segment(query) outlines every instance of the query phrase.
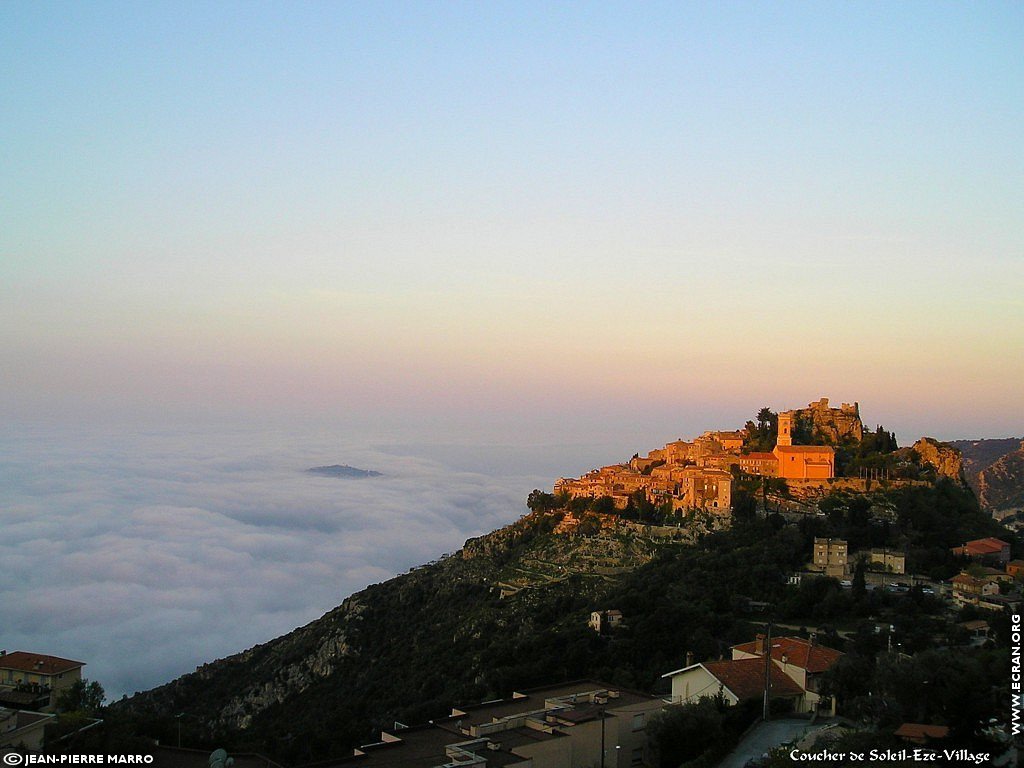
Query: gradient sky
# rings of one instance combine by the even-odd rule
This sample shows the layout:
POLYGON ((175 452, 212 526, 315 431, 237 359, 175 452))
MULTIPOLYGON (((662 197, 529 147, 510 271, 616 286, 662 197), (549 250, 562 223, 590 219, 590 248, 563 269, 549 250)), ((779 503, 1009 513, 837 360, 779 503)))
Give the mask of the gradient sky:
POLYGON ((574 435, 652 434, 651 442, 743 422, 762 404, 793 408, 821 395, 862 402, 866 420, 898 429, 901 439, 1021 435, 1024 409, 1024 5, 1015 2, 961 3, 75 3, 5 2, 0 7, 0 415, 5 421, 309 417, 469 429, 574 435))

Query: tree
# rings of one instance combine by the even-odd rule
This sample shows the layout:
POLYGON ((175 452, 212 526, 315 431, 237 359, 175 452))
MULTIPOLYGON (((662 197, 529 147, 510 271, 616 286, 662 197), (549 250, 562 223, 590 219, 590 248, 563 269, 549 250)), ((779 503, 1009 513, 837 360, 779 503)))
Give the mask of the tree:
POLYGON ((814 424, 813 420, 798 413, 794 421, 792 438, 795 445, 808 445, 815 444, 814 424))
POLYGON ((56 701, 56 708, 62 712, 83 712, 94 716, 102 707, 105 696, 104 690, 98 682, 81 679, 76 681, 69 687, 58 693, 56 701))
POLYGON ((861 556, 856 561, 852 583, 852 594, 855 601, 860 602, 866 595, 866 576, 865 578, 866 564, 865 557, 861 556))
POLYGON ((558 508, 559 504, 555 496, 551 494, 543 492, 538 489, 534 489, 528 496, 527 501, 527 507, 534 512, 548 512, 558 508))
POLYGON ((657 756, 657 764, 663 768, 674 768, 683 762, 695 759, 722 739, 722 711, 726 705, 721 695, 704 697, 697 701, 665 709, 651 720, 648 731, 652 749, 657 756))

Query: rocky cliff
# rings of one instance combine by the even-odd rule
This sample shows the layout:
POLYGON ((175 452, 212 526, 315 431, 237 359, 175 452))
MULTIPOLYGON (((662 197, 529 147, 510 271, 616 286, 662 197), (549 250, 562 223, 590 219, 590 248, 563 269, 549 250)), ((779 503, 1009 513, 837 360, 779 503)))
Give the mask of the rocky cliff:
POLYGON ((939 475, 960 481, 964 481, 962 456, 960 451, 950 443, 945 443, 929 437, 921 437, 911 448, 917 453, 922 463, 930 465, 937 471, 939 475))
POLYGON ((979 501, 983 506, 1002 516, 1024 510, 1024 441, 1017 449, 1003 456, 981 471, 977 479, 977 490, 979 501))
POLYGON ((828 398, 822 398, 818 401, 812 402, 805 408, 794 411, 797 417, 811 425, 813 437, 827 444, 835 445, 860 442, 863 437, 863 424, 860 417, 858 403, 849 404, 843 403, 840 408, 830 407, 828 398))

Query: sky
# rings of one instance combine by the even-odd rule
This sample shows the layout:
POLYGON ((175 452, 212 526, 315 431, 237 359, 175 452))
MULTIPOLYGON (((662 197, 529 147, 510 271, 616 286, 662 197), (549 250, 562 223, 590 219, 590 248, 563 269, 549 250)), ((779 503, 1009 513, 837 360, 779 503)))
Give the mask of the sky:
POLYGON ((13 2, 0 3, 0 520, 5 530, 0 598, 17 609, 0 630, 3 644, 90 658, 110 691, 130 691, 313 619, 353 590, 456 548, 466 537, 516 518, 529 489, 708 429, 739 427, 761 407, 796 408, 820 397, 860 402, 865 422, 893 428, 904 445, 925 434, 944 439, 1021 436, 1024 407, 1024 6, 1016 2, 958 3, 150 2, 13 2), (374 484, 344 485, 300 474, 306 464, 360 463, 391 470, 374 484), (104 648, 133 661, 128 670, 103 657, 104 648), (316 585, 293 606, 297 583, 316 585))
POLYGON ((1002 436, 1021 433, 1022 321, 1024 10, 1019 3, 650 3, 11 3, 0 6, 0 354, 5 361, 0 416, 16 420, 136 421, 295 418, 452 425, 499 435, 508 427, 570 435, 663 426, 667 414, 684 430, 710 427, 711 417, 744 421, 759 406, 795 407, 823 395, 860 403, 903 436, 1002 436))

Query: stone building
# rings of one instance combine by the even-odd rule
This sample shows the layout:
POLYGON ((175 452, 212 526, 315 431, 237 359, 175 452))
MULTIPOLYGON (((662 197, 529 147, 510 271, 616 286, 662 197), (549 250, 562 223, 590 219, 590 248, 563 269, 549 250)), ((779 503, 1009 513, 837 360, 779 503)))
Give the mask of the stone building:
POLYGON ((848 546, 846 541, 841 539, 814 538, 813 565, 815 569, 831 577, 842 578, 847 574, 848 562, 848 546))

